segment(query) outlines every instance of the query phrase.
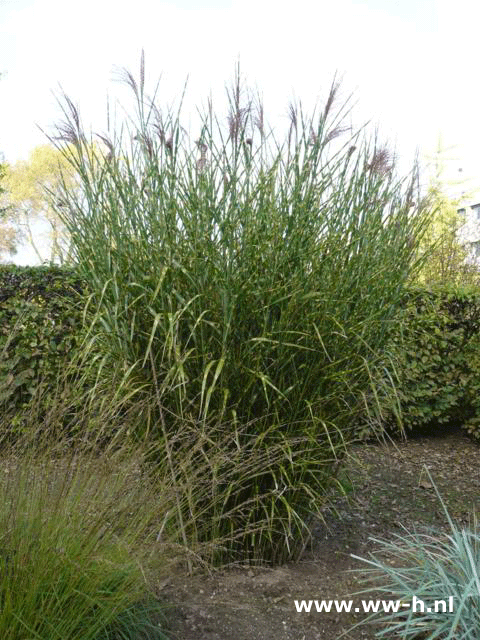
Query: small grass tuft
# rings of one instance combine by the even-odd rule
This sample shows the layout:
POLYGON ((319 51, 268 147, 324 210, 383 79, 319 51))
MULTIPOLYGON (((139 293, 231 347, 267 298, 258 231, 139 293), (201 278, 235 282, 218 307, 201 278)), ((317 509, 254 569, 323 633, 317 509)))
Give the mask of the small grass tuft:
POLYGON ((384 597, 410 605, 415 597, 424 602, 424 610, 400 607, 399 611, 386 614, 382 612, 372 614, 359 624, 374 623, 381 626, 374 637, 383 638, 399 637, 403 640, 454 640, 458 639, 475 640, 480 639, 480 535, 475 519, 473 529, 461 528, 454 523, 427 469, 426 471, 449 523, 450 531, 448 535, 433 531, 424 533, 406 531, 389 541, 371 540, 379 545, 379 551, 366 558, 351 556, 369 565, 361 571, 364 583, 371 585, 360 593, 375 593, 374 597, 384 597), (450 601, 454 606, 450 612, 450 601))

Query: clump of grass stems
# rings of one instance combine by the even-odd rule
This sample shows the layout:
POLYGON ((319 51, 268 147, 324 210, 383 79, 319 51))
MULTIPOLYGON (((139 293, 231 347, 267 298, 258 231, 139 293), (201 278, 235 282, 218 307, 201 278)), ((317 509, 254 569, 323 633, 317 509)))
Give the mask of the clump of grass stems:
POLYGON ((40 640, 132 640, 142 638, 164 640, 164 608, 155 600, 145 578, 146 548, 150 538, 155 539, 152 529, 161 508, 152 484, 140 476, 142 450, 124 446, 106 449, 86 445, 85 437, 73 441, 63 436, 65 398, 58 401, 55 420, 52 413, 38 421, 39 415, 34 408, 25 411, 20 421, 25 428, 13 439, 9 422, 2 418, 0 430, 0 636, 5 639, 32 638, 40 640))
POLYGON ((143 54, 139 82, 126 70, 123 76, 135 95, 136 115, 118 131, 88 140, 73 102, 64 95, 65 122, 59 126, 58 144, 77 172, 80 181, 76 189, 63 188, 61 215, 69 231, 76 267, 92 288, 93 321, 89 345, 98 354, 95 393, 142 400, 143 411, 135 416, 130 428, 139 436, 153 436, 164 445, 162 458, 174 483, 180 482, 185 510, 178 504, 175 514, 181 531, 192 513, 175 461, 178 433, 188 433, 194 457, 189 472, 193 484, 198 460, 217 456, 222 442, 224 463, 212 471, 210 491, 216 506, 203 501, 193 519, 204 541, 227 535, 233 542, 226 555, 280 562, 300 552, 312 516, 323 503, 363 411, 371 377, 395 317, 396 307, 414 262, 416 240, 424 221, 413 201, 416 173, 404 179, 397 178, 389 151, 360 131, 343 141, 345 108, 334 110, 338 87, 334 82, 324 109, 309 119, 299 106, 291 106, 289 132, 282 144, 267 129, 262 108, 247 97, 238 73, 229 94, 230 108, 225 127, 210 106, 201 119, 197 135, 190 140, 181 123, 181 114, 164 113, 145 93, 143 54), (233 521, 212 516, 217 510, 238 515, 233 521))
POLYGON ((406 640, 420 638, 424 640, 440 640, 454 639, 477 640, 480 636, 480 536, 476 520, 471 529, 460 527, 454 522, 427 469, 428 475, 443 509, 450 528, 449 535, 433 531, 426 533, 406 531, 389 541, 372 539, 378 546, 378 551, 367 558, 351 556, 367 564, 367 568, 361 570, 363 583, 370 586, 360 593, 373 592, 386 595, 389 600, 399 600, 410 606, 415 596, 424 602, 424 610, 414 612, 412 608, 401 608, 396 613, 382 614, 372 614, 359 624, 374 623, 381 626, 374 636, 382 639, 396 637, 406 640), (453 597, 453 611, 449 610, 449 597, 453 597))
MULTIPOLYGON (((254 552, 247 557, 252 561, 262 561, 268 553, 272 562, 281 561, 285 553, 282 548, 277 556, 272 555, 272 539, 282 537, 288 546, 295 526, 303 537, 294 542, 305 547, 309 540, 305 519, 315 513, 315 495, 311 496, 311 512, 296 512, 293 491, 310 494, 311 475, 300 476, 297 469, 305 467, 305 457, 318 449, 319 441, 323 444, 322 454, 326 456, 330 450, 326 435, 318 434, 313 444, 310 434, 299 434, 283 441, 265 432, 259 435, 252 424, 237 425, 234 433, 229 424, 206 425, 184 419, 179 425, 176 432, 167 436, 166 441, 152 435, 141 440, 143 451, 143 465, 151 471, 150 478, 161 494, 161 514, 158 518, 156 540, 174 553, 175 559, 185 559, 190 572, 194 566, 243 562, 245 558, 245 541, 247 537, 255 543, 254 552), (275 501, 288 501, 284 513, 277 509, 274 522, 269 508, 275 501), (282 475, 288 479, 288 474, 296 474, 296 487, 287 486, 282 475), (278 474, 274 487, 270 482, 274 474, 278 474), (252 493, 252 482, 256 490, 252 493)), ((66 394, 60 394, 58 401, 65 418, 54 427, 55 431, 75 434, 82 446, 101 450, 132 445, 134 450, 140 445, 132 426, 138 423, 139 416, 149 416, 149 398, 138 391, 125 402, 123 394, 104 390, 97 380, 98 389, 92 393, 85 380, 92 382, 89 366, 96 372, 96 364, 84 364, 85 352, 81 351, 70 367, 85 372, 74 381, 83 391, 83 397, 75 394, 73 399, 65 404, 66 394)), ((308 473, 324 474, 321 478, 325 492, 333 487, 342 487, 331 467, 325 458, 310 461, 308 473)), ((55 409, 52 415, 44 415, 51 429, 57 423, 55 409)))

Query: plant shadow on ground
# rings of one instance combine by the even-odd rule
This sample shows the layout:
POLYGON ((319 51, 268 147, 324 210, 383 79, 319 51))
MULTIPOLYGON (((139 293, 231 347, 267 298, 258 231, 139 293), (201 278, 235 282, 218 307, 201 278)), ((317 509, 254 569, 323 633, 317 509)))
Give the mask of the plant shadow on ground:
MULTIPOLYGON (((403 442, 359 445, 353 451, 358 461, 349 464, 347 469, 352 488, 349 497, 337 499, 334 504, 337 515, 331 511, 323 513, 325 522, 316 525, 312 542, 300 561, 272 569, 252 567, 219 570, 209 575, 184 576, 179 573, 156 585, 157 596, 175 605, 169 615, 171 622, 170 637, 174 640, 308 640, 336 639, 362 618, 362 614, 346 613, 296 613, 294 599, 343 599, 359 590, 359 575, 347 571, 361 567, 349 554, 357 554, 364 557, 376 547, 369 537, 389 539, 406 527, 409 531, 432 525, 443 531, 448 531, 448 523, 424 468, 428 469, 452 517, 461 525, 470 525, 473 511, 478 511, 480 506, 480 475, 478 471, 480 448, 459 430, 444 428, 436 435, 428 434, 403 442)), ((374 627, 359 627, 343 636, 347 640, 374 638, 374 627)), ((372 596, 356 596, 358 600, 372 596)))

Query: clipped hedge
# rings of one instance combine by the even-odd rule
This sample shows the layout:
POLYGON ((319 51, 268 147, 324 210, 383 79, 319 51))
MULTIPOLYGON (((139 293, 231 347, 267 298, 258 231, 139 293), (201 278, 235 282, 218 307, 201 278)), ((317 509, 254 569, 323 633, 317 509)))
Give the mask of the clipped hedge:
POLYGON ((74 271, 54 266, 42 267, 22 267, 11 265, 0 265, 0 405, 3 412, 15 412, 27 406, 34 397, 39 397, 39 384, 43 389, 42 398, 48 398, 48 392, 54 390, 64 364, 77 344, 82 318, 84 284, 74 271))
MULTIPOLYGON (((399 329, 392 337, 390 350, 396 363, 397 398, 386 400, 390 417, 395 413, 394 404, 399 403, 401 423, 406 431, 414 431, 439 424, 459 424, 476 438, 480 440, 480 290, 444 287, 431 290, 418 288, 410 290, 401 315, 399 329)), ((391 417, 389 427, 395 423, 391 417)))

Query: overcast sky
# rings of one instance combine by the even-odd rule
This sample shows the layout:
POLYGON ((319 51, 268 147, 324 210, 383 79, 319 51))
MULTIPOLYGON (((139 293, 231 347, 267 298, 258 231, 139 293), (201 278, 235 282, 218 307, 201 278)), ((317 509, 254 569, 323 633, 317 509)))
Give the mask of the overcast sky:
POLYGON ((160 1, 84 0, 79 4, 62 0, 0 0, 0 70, 6 74, 0 84, 0 148, 9 162, 26 157, 30 149, 44 140, 36 125, 46 128, 58 119, 58 108, 51 92, 61 86, 79 105, 85 122, 97 129, 104 127, 106 94, 118 94, 119 89, 112 80, 114 66, 126 66, 137 72, 141 48, 145 48, 147 72, 151 87, 162 74, 160 100, 168 102, 178 95, 188 74, 188 96, 195 104, 205 100, 211 90, 215 96, 231 78, 237 59, 249 84, 263 92, 267 113, 273 121, 283 114, 292 95, 309 105, 324 97, 335 70, 343 76, 344 96, 354 93, 358 120, 371 119, 395 145, 402 156, 410 156, 417 146, 424 152, 431 152, 440 133, 446 146, 455 145, 456 169, 462 168, 464 175, 480 175, 478 108, 480 95, 478 76, 480 10, 473 0, 213 0, 180 0, 160 1))
POLYGON ((0 0, 0 72, 5 73, 0 82, 0 149, 9 163, 27 157, 31 148, 46 141, 36 125, 48 129, 60 116, 52 91, 61 86, 80 108, 85 124, 98 131, 106 128, 106 95, 126 97, 117 83, 112 81, 115 67, 126 66, 137 74, 141 49, 145 50, 148 83, 152 89, 161 74, 160 103, 166 104, 179 95, 188 76, 187 105, 204 103, 209 94, 220 95, 226 83, 232 79, 237 59, 248 84, 263 93, 266 115, 273 123, 282 121, 289 101, 295 96, 308 106, 325 98, 335 71, 343 77, 343 97, 354 94, 357 121, 371 120, 408 165, 417 147, 421 153, 432 153, 441 134, 445 146, 453 146, 450 177, 462 176, 480 180, 480 85, 478 77, 480 5, 472 0, 158 0, 84 0, 80 3, 63 0, 0 0))

